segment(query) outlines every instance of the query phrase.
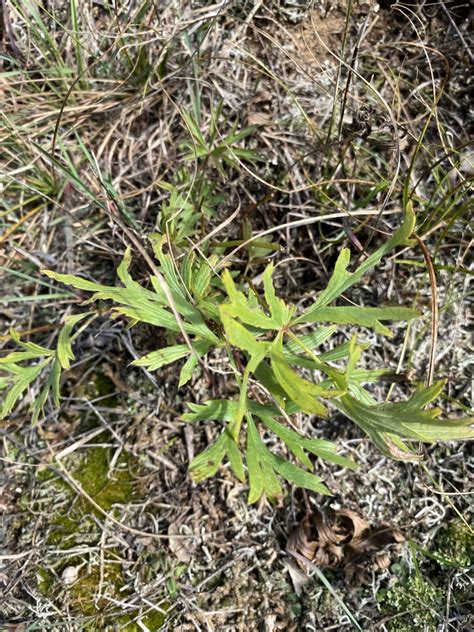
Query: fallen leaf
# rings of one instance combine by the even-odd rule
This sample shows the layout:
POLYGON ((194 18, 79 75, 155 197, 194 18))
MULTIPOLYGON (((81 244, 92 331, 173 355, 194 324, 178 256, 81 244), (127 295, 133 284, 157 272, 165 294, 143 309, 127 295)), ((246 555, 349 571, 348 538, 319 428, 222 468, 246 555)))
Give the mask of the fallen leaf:
POLYGON ((300 569, 300 567, 292 560, 284 560, 284 564, 288 570, 295 592, 297 596, 301 596, 304 586, 310 579, 306 572, 300 569))
POLYGON ((334 510, 330 515, 333 523, 333 528, 340 536, 340 541, 344 543, 344 544, 362 537, 369 528, 369 523, 363 518, 353 511, 346 509, 334 510))
POLYGON ((312 514, 307 514, 296 528, 291 533, 286 546, 287 551, 293 551, 299 553, 309 560, 313 560, 318 544, 316 532, 313 536, 311 532, 312 522, 312 514))
POLYGON ((183 538, 180 533, 179 527, 175 523, 171 523, 168 528, 168 535, 170 536, 168 540, 169 547, 180 563, 187 563, 191 560, 192 554, 190 543, 190 538, 183 538))
MULTIPOLYGON (((289 554, 298 554, 321 568, 344 569, 346 581, 358 580, 359 584, 368 581, 368 570, 383 571, 390 567, 392 553, 400 553, 405 538, 400 531, 388 525, 371 527, 366 519, 348 508, 324 512, 317 510, 307 513, 288 538, 286 549, 289 554)), ((291 567, 287 565, 297 594, 301 592, 307 578, 306 566, 298 561, 300 568, 296 574, 296 564, 291 567)))
POLYGON ((257 125, 259 126, 272 124, 272 116, 264 112, 251 112, 248 117, 248 125, 257 125))

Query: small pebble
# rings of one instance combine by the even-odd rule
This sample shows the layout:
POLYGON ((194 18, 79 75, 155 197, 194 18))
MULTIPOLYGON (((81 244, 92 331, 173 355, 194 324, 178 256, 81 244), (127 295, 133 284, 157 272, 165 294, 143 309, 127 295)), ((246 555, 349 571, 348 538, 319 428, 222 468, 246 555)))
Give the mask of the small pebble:
POLYGON ((61 577, 62 582, 66 585, 71 585, 78 579, 79 568, 75 566, 67 566, 63 571, 61 577))

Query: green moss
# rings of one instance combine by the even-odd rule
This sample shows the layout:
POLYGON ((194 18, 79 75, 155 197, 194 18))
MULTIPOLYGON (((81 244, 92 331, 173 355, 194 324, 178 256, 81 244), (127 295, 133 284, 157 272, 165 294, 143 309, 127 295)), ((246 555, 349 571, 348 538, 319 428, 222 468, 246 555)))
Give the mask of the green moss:
POLYGON ((41 593, 41 594, 46 596, 50 594, 55 581, 55 577, 53 573, 49 570, 45 568, 41 567, 37 569, 37 581, 38 589, 41 593))
POLYGON ((387 623, 387 628, 394 632, 435 632, 443 612, 444 592, 422 577, 417 575, 411 575, 402 583, 395 586, 384 594, 383 601, 387 607, 387 611, 392 614, 401 613, 399 617, 395 617, 387 623))
MULTIPOLYGON (((156 604, 163 612, 152 610, 142 617, 137 609, 124 615, 117 611, 117 606, 109 599, 124 600, 133 593, 132 589, 124 588, 124 581, 121 564, 108 561, 102 568, 98 565, 92 566, 84 566, 82 557, 76 556, 60 562, 55 567, 54 572, 45 568, 39 568, 37 572, 39 592, 52 600, 61 599, 62 603, 67 602, 71 614, 88 618, 87 623, 84 619, 81 629, 94 631, 98 629, 111 632, 117 630, 117 624, 121 625, 119 629, 131 632, 141 632, 144 628, 137 623, 138 618, 151 631, 160 629, 166 621, 166 612, 170 607, 169 601, 164 601, 156 604), (78 571, 78 579, 72 584, 66 587, 60 579, 64 570, 70 566, 80 567, 78 571), (98 595, 98 585, 102 585, 102 593, 98 595)), ((120 560, 120 556, 113 551, 109 549, 108 556, 120 560)))
MULTIPOLYGON (((135 483, 135 476, 138 472, 138 460, 127 453, 123 453, 115 464, 111 472, 110 461, 114 451, 104 447, 95 447, 88 449, 84 457, 80 457, 80 463, 72 467, 72 476, 81 486, 86 493, 105 511, 110 511, 115 504, 125 504, 133 497, 137 495, 137 487, 135 483)), ((66 483, 60 479, 55 479, 52 486, 69 496, 71 500, 67 507, 67 512, 59 511, 51 518, 52 529, 47 538, 48 543, 66 549, 82 544, 89 544, 97 542, 99 535, 92 515, 102 518, 102 514, 95 505, 82 496, 66 483)), ((49 477, 45 481, 50 482, 49 477)), ((76 455, 74 461, 78 460, 76 455)))
MULTIPOLYGON (((52 468, 38 472, 37 479, 43 490, 43 495, 52 499, 47 544, 65 550, 75 547, 95 545, 100 542, 101 533, 96 517, 103 521, 103 515, 96 505, 108 513, 114 512, 116 506, 141 498, 144 491, 137 483, 140 468, 138 459, 124 450, 110 466, 116 450, 108 447, 86 446, 67 457, 65 464, 72 477, 95 503, 92 503, 65 480, 52 468), (54 503, 58 499, 58 507, 54 511, 54 503)), ((166 621, 166 614, 152 610, 139 618, 140 610, 124 614, 114 601, 127 599, 132 593, 123 574, 122 556, 108 548, 107 559, 102 566, 96 561, 75 555, 53 559, 51 568, 39 567, 37 575, 37 590, 61 607, 67 603, 69 612, 82 618, 84 630, 116 631, 118 619, 122 622, 120 629, 141 632, 142 628, 134 619, 147 626, 149 630, 159 630, 166 621), (68 586, 61 579, 63 571, 69 566, 78 568, 78 579, 68 586), (102 590, 98 594, 99 584, 102 590)), ((170 604, 166 602, 161 608, 166 611, 170 604)), ((107 432, 100 439, 108 439, 107 432)), ((163 598, 168 598, 164 590, 163 598)))
MULTIPOLYGON (((412 542, 413 560, 415 564, 415 573, 409 574, 408 568, 404 564, 393 565, 391 570, 399 575, 399 583, 389 590, 379 592, 378 599, 382 604, 383 612, 390 616, 396 615, 387 623, 387 629, 396 632, 407 632, 416 631, 431 632, 437 630, 444 616, 446 584, 445 568, 458 569, 467 568, 472 562, 474 543, 474 537, 470 528, 461 520, 455 519, 439 532, 434 545, 428 551, 412 542), (428 575, 433 581, 427 580, 428 575)), ((453 582, 451 589, 451 604, 459 602, 462 611, 462 603, 468 599, 464 584, 453 582)))
POLYGON ((462 568, 468 567, 473 563, 474 553, 474 533, 465 522, 459 519, 453 521, 445 528, 440 532, 436 540, 435 552, 437 555, 437 561, 442 565, 450 565, 462 568))
POLYGON ((116 392, 117 388, 113 381, 104 373, 99 371, 95 373, 91 386, 91 390, 95 391, 95 397, 103 397, 100 403, 103 406, 112 408, 116 406, 118 399, 116 395, 110 395, 116 392), (109 396, 111 397, 104 397, 109 396))
MULTIPOLYGON (((166 614, 157 611, 153 611, 140 619, 141 623, 145 625, 151 632, 158 630, 166 623, 166 614)), ((144 628, 137 623, 136 620, 138 616, 138 611, 135 611, 127 615, 118 618, 117 622, 120 626, 120 630, 123 632, 141 632, 144 628)), ((166 612, 170 608, 170 603, 162 603, 158 606, 166 612)))
MULTIPOLYGON (((110 475, 110 452, 108 448, 97 447, 88 450, 85 460, 75 471, 73 476, 89 496, 106 511, 110 510, 113 504, 128 502, 132 496, 134 485, 134 478, 132 470, 137 467, 127 453, 122 453, 110 475)), ((99 511, 95 507, 90 506, 91 511, 95 513, 99 511)))
POLYGON ((44 467, 43 469, 39 469, 36 473, 36 479, 41 482, 46 482, 55 479, 57 476, 53 469, 52 469, 48 467, 44 467))
MULTIPOLYGON (((101 581, 100 567, 96 566, 89 570, 73 584, 68 589, 71 606, 71 610, 87 615, 97 615, 99 611, 102 616, 109 610, 115 609, 115 605, 110 602, 107 598, 103 597, 95 600, 93 595, 97 595, 97 589, 101 581)), ((112 595, 116 598, 120 599, 120 590, 123 584, 123 580, 120 566, 113 564, 106 564, 103 569, 102 584, 108 596, 112 595)), ((124 595, 122 592, 122 599, 124 595)))
POLYGON ((55 545, 59 548, 66 549, 71 548, 76 545, 76 537, 80 540, 82 540, 82 531, 79 527, 79 521, 66 515, 60 515, 53 516, 52 523, 54 529, 48 536, 47 543, 51 545, 55 545))

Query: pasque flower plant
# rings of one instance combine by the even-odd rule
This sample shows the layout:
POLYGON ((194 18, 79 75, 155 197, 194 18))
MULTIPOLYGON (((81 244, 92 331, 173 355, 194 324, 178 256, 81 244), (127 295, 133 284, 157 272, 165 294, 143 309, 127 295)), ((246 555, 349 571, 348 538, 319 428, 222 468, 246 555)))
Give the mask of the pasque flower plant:
MULTIPOLYGON (((221 427, 217 439, 190 463, 190 473, 198 481, 213 476, 226 461, 236 477, 249 485, 249 503, 257 502, 264 494, 274 502, 283 494, 282 480, 324 494, 330 492, 315 471, 315 456, 348 468, 358 467, 352 460, 339 455, 332 442, 305 436, 290 421, 297 412, 327 418, 335 409, 350 419, 364 431, 381 452, 395 459, 419 459, 409 441, 429 443, 473 437, 472 419, 439 419, 440 409, 427 407, 443 390, 443 381, 428 387, 419 384, 406 401, 377 403, 366 388, 367 384, 380 379, 391 370, 381 367, 370 371, 358 367, 361 354, 367 346, 354 336, 347 342, 321 353, 320 348, 342 326, 353 325, 391 336, 387 321, 412 320, 420 315, 415 309, 404 307, 362 307, 333 304, 341 295, 354 285, 389 252, 399 246, 409 246, 415 223, 413 209, 408 205, 402 224, 390 239, 373 253, 353 272, 349 272, 350 250, 341 250, 328 284, 308 309, 301 313, 277 296, 272 280, 273 264, 267 266, 263 274, 263 295, 239 285, 238 272, 227 268, 219 275, 217 254, 199 258, 191 253, 180 259, 180 264, 164 247, 172 248, 165 234, 150 237, 161 276, 151 275, 149 289, 133 280, 129 272, 131 256, 128 249, 117 271, 121 287, 101 285, 76 276, 44 271, 51 278, 92 294, 91 301, 99 299, 113 302, 113 315, 125 317, 132 325, 141 322, 167 330, 176 340, 175 344, 152 351, 132 363, 152 371, 186 358, 180 373, 179 386, 185 385, 205 363, 206 354, 217 349, 226 357, 234 377, 237 397, 188 404, 189 411, 182 417, 187 423, 216 422, 221 427), (272 433, 286 449, 276 452, 269 448, 266 439, 272 433)), ((58 404, 60 372, 67 368, 72 357, 71 330, 85 315, 69 318, 59 337, 57 349, 53 351, 16 339, 23 351, 11 353, 0 361, 0 368, 6 375, 0 383, 6 392, 1 414, 7 416, 25 389, 50 366, 50 372, 40 396, 32 405, 33 420, 37 419, 50 391, 58 404), (25 367, 21 362, 35 360, 33 366, 25 367)))

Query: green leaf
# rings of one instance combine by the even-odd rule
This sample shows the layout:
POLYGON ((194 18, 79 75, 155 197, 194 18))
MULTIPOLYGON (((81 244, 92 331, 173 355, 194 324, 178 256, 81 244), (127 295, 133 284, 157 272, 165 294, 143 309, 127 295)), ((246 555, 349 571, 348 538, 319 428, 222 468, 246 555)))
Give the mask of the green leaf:
POLYGON ((331 494, 319 477, 298 467, 269 451, 264 444, 252 419, 251 415, 247 415, 248 438, 247 451, 247 463, 249 471, 249 477, 250 489, 248 502, 252 503, 257 501, 264 492, 272 502, 278 500, 282 493, 281 487, 275 474, 275 471, 286 480, 296 485, 318 493, 331 494))
POLYGON ((181 369, 178 387, 182 387, 191 379, 200 358, 206 354, 213 345, 206 340, 193 341, 194 353, 190 354, 188 359, 181 369))
POLYGON ((356 336, 352 336, 351 340, 349 344, 349 358, 346 367, 345 375, 346 385, 350 383, 354 372, 360 359, 363 348, 357 344, 356 336))
POLYGON ((265 360, 263 360, 256 369, 254 373, 257 380, 261 383, 263 387, 269 391, 269 392, 282 408, 286 411, 290 402, 288 399, 286 391, 280 385, 269 363, 265 360))
POLYGON ((244 128, 238 132, 232 133, 226 136, 225 140, 227 144, 233 144, 242 140, 253 133, 258 127, 254 125, 244 128))
POLYGON ((214 475, 218 470, 226 453, 226 445, 227 437, 225 429, 224 431, 217 440, 206 449, 194 458, 189 466, 189 470, 192 477, 197 483, 214 475))
POLYGON ((50 392, 51 392, 55 406, 59 406, 60 402, 60 388, 61 366, 60 362, 56 356, 52 363, 48 379, 41 390, 39 395, 32 403, 30 407, 30 412, 32 412, 32 424, 35 425, 39 417, 42 412, 50 392))
MULTIPOLYGON (((53 356, 55 352, 43 346, 30 342, 26 342, 22 341, 18 332, 17 333, 12 327, 9 332, 12 339, 16 344, 31 354, 30 358, 49 356, 53 356)), ((17 354, 22 352, 13 352, 0 360, 0 362, 4 362, 8 363, 12 361, 16 362, 22 359, 27 359, 25 355, 23 358, 17 354)))
MULTIPOLYGON (((283 347, 283 353, 285 358, 289 364, 303 367, 314 370, 324 370, 328 367, 323 365, 328 361, 334 361, 344 359, 349 356, 349 343, 344 343, 335 347, 335 348, 317 355, 317 363, 312 357, 307 354, 312 352, 314 348, 320 345, 336 331, 338 327, 334 326, 322 327, 318 328, 315 332, 289 340, 283 347), (300 356, 303 349, 305 354, 300 356)), ((367 342, 361 345, 364 349, 370 346, 367 342)))
POLYGON ((213 268, 217 264, 218 260, 216 256, 212 256, 207 260, 202 261, 197 272, 193 277, 192 288, 194 295, 198 300, 203 298, 208 292, 213 273, 213 268))
POLYGON ((153 371, 173 362, 174 362, 191 353, 191 352, 188 346, 183 344, 178 344, 151 352, 144 356, 132 362, 131 365, 147 367, 148 371, 153 371))
POLYGON ((240 387, 239 405, 233 421, 233 437, 237 442, 240 431, 241 423, 248 406, 247 396, 248 382, 251 373, 254 372, 261 362, 266 352, 266 345, 262 344, 259 351, 252 355, 245 370, 240 387))
POLYGON ((246 457, 249 481, 249 488, 248 503, 252 504, 258 501, 264 492, 264 478, 258 454, 258 451, 254 434, 255 431, 248 421, 249 426, 247 433, 247 453, 246 457))
POLYGON ((393 434, 381 432, 375 430, 371 430, 367 432, 370 439, 381 453, 392 459, 404 461, 420 461, 423 457, 423 455, 412 451, 404 442, 401 438, 393 434))
POLYGON ((208 341, 197 340, 199 341, 193 341, 193 353, 187 345, 180 344, 167 347, 151 352, 145 356, 134 361, 130 364, 137 366, 145 366, 151 371, 156 370, 166 365, 174 362, 186 356, 189 356, 180 373, 179 388, 187 383, 191 378, 194 370, 198 363, 198 358, 206 354, 211 346, 208 341))
POLYGON ((326 288, 322 291, 313 305, 301 316, 294 320, 294 324, 301 322, 311 322, 313 312, 321 308, 326 306, 357 282, 363 277, 366 272, 374 267, 379 263, 383 256, 398 245, 407 245, 409 236, 413 233, 415 225, 415 216, 411 205, 408 205, 405 212, 403 223, 390 239, 365 260, 354 273, 346 271, 350 261, 350 253, 349 249, 342 249, 336 262, 334 270, 326 288))
POLYGON ((407 402, 404 403, 407 410, 416 410, 426 406, 432 402, 442 393, 445 382, 444 380, 439 380, 429 387, 421 385, 418 386, 413 394, 407 402))
POLYGON ((234 346, 249 353, 251 357, 263 359, 269 347, 269 343, 257 341, 254 335, 234 318, 231 317, 232 310, 228 304, 220 307, 221 318, 229 343, 234 346))
MULTIPOLYGON (((192 422, 208 420, 231 422, 238 407, 238 402, 234 400, 209 400, 203 404, 188 403, 188 408, 193 411, 182 416, 183 421, 192 422)), ((256 416, 261 417, 267 415, 274 417, 280 416, 281 413, 278 407, 268 404, 261 404, 252 400, 247 400, 247 407, 250 413, 256 416)))
POLYGON ((307 489, 319 494, 330 495, 332 494, 323 483, 321 478, 296 466, 292 463, 274 454, 267 450, 268 454, 268 464, 286 480, 294 484, 298 487, 307 489))
POLYGON ((312 307, 300 317, 295 320, 295 322, 307 322, 311 317, 312 312, 329 304, 341 294, 350 284, 352 273, 346 271, 350 261, 350 250, 344 247, 340 253, 337 260, 331 277, 326 287, 319 295, 312 307))
POLYGON ((59 335, 56 352, 60 364, 63 369, 70 369, 70 360, 73 360, 75 357, 72 351, 71 340, 71 334, 75 325, 86 317, 88 313, 71 316, 67 316, 65 319, 65 323, 59 335))
POLYGON ((0 361, 0 369, 9 372, 14 376, 0 381, 0 387, 6 388, 10 387, 4 398, 0 416, 3 417, 10 413, 25 390, 36 380, 47 365, 51 364, 49 377, 37 396, 32 402, 29 409, 32 414, 32 422, 36 423, 51 391, 55 405, 59 405, 59 385, 62 368, 70 368, 70 362, 74 357, 71 345, 71 332, 75 325, 86 317, 89 313, 66 317, 64 326, 59 335, 56 350, 51 350, 30 342, 22 342, 16 332, 12 332, 12 337, 18 345, 27 350, 23 352, 12 352, 0 361), (27 367, 17 364, 17 362, 47 356, 43 361, 35 365, 27 367))
MULTIPOLYGON (((352 461, 336 454, 334 445, 328 441, 306 439, 281 424, 273 418, 279 414, 279 409, 249 400, 247 417, 247 462, 250 489, 249 496, 249 503, 256 502, 264 492, 273 501, 277 500, 283 492, 275 471, 291 482, 302 482, 306 488, 323 493, 328 493, 326 488, 321 484, 321 479, 291 464, 287 467, 283 459, 274 456, 263 444, 252 418, 252 414, 261 418, 265 425, 285 441, 298 459, 309 468, 313 467, 303 449, 323 458, 345 467, 356 467, 352 461)), ((236 401, 211 400, 202 405, 188 404, 192 412, 182 416, 186 421, 213 420, 232 422, 239 405, 236 401)), ((231 440, 227 428, 228 443, 222 438, 222 458, 228 454, 232 469, 240 479, 244 481, 240 454, 235 443, 231 440)), ((198 468, 200 477, 202 460, 200 454, 196 466, 193 461, 193 468, 198 468)))
POLYGON ((0 368, 6 371, 6 367, 1 365, 8 365, 11 363, 15 364, 24 360, 33 359, 40 357, 49 356, 54 355, 54 351, 48 350, 50 349, 45 349, 44 352, 39 353, 36 351, 25 351, 11 352, 6 356, 0 359, 0 368))
POLYGON ((263 279, 265 300, 269 308, 272 318, 277 324, 280 327, 287 325, 291 319, 292 314, 294 313, 294 309, 287 308, 283 300, 276 297, 276 295, 272 280, 272 276, 274 268, 273 264, 269 264, 266 268, 263 274, 263 279))
POLYGON ((442 420, 436 419, 440 411, 436 409, 425 411, 420 409, 419 404, 432 399, 434 394, 439 391, 440 385, 439 383, 429 389, 421 390, 406 402, 390 403, 371 405, 362 402, 347 394, 334 402, 336 407, 369 434, 373 431, 380 433, 389 433, 407 439, 411 439, 428 443, 432 443, 438 440, 454 440, 474 438, 474 431, 471 426, 474 422, 474 418, 469 418, 453 420, 448 419, 442 420))
MULTIPOLYGON (((182 307, 193 309, 189 302, 189 297, 186 292, 182 280, 178 274, 176 264, 172 256, 163 252, 163 247, 168 244, 168 236, 155 233, 148 235, 155 255, 160 263, 161 271, 170 289, 177 306, 183 302, 182 307)), ((163 291, 159 283, 155 290, 160 295, 163 291)), ((155 282, 158 281, 155 277, 155 282)))
POLYGON ((4 397, 0 414, 0 419, 4 418, 12 411, 18 400, 26 389, 33 383, 40 374, 44 367, 50 362, 50 357, 31 367, 18 367, 18 371, 12 381, 11 386, 4 397))
POLYGON ((315 455, 324 460, 334 463, 343 467, 354 469, 358 467, 356 463, 350 459, 340 456, 336 452, 336 447, 333 443, 323 440, 306 438, 293 430, 275 420, 271 412, 261 411, 256 413, 267 427, 273 431, 286 445, 298 460, 309 469, 313 468, 311 461, 305 453, 305 450, 315 455))
MULTIPOLYGON (((318 354, 318 362, 316 362, 312 359, 305 356, 286 352, 285 345, 284 350, 285 359, 293 366, 299 366, 314 370, 321 369, 321 362, 325 363, 329 361, 337 361, 349 357, 350 353, 350 343, 347 342, 335 347, 329 351, 318 354)), ((371 345, 368 343, 362 343, 358 345, 362 350, 366 349, 371 345)), ((390 373, 390 370, 383 370, 384 373, 390 373)))
POLYGON ((192 478, 197 482, 213 476, 219 469, 225 456, 228 456, 231 468, 233 472, 241 481, 245 481, 245 476, 242 459, 236 443, 226 427, 217 440, 201 453, 194 458, 189 467, 192 478))
POLYGON ((243 323, 262 329, 278 329, 278 324, 274 319, 267 316, 255 306, 250 307, 249 302, 243 293, 237 290, 233 280, 228 270, 224 270, 221 278, 226 291, 230 300, 226 305, 227 315, 237 318, 243 323))
POLYGON ((197 123, 193 117, 190 113, 183 109, 180 113, 184 120, 188 130, 192 135, 195 141, 205 148, 206 146, 206 142, 204 137, 197 123))
POLYGON ((391 320, 395 321, 404 320, 410 320, 420 316, 419 312, 414 309, 399 307, 384 307, 380 308, 349 306, 339 306, 335 307, 328 307, 314 308, 298 319, 298 323, 317 322, 328 322, 340 324, 352 324, 372 328, 377 332, 389 336, 393 335, 390 329, 382 325, 379 321, 384 320, 391 320))
POLYGON ((371 370, 361 369, 357 369, 352 371, 350 379, 351 383, 357 382, 361 384, 377 382, 384 378, 384 376, 393 375, 393 370, 389 369, 375 369, 371 370))
MULTIPOLYGON (((92 283, 78 277, 46 271, 47 276, 77 288, 95 292, 91 300, 111 300, 124 307, 114 307, 115 312, 140 322, 144 322, 176 332, 182 331, 174 315, 162 305, 168 306, 168 301, 158 280, 153 275, 151 279, 155 292, 148 290, 132 280, 127 270, 130 262, 130 255, 127 251, 119 268, 121 281, 126 284, 126 288, 115 288, 92 283)), ((163 255, 160 244, 156 252, 160 252, 161 262, 165 269, 164 273, 178 311, 188 322, 184 322, 183 326, 186 332, 201 337, 218 344, 219 340, 207 326, 198 310, 193 307, 184 296, 179 286, 180 282, 175 273, 170 256, 163 255)))
POLYGON ((202 404, 196 404, 189 401, 187 405, 191 412, 182 415, 182 419, 187 422, 194 422, 211 420, 231 422, 239 404, 235 401, 223 400, 210 400, 202 404))
MULTIPOLYGON (((313 350, 322 344, 334 334, 337 330, 337 326, 333 325, 328 326, 323 326, 308 334, 298 336, 299 340, 303 343, 306 348, 313 350)), ((284 346, 284 353, 300 353, 302 348, 295 340, 290 339, 284 346)))
POLYGON ((58 273, 50 270, 45 269, 41 272, 50 278, 67 285, 70 285, 78 289, 81 289, 86 291, 95 292, 107 291, 109 288, 106 286, 93 282, 87 280, 73 275, 65 274, 58 273))
POLYGON ((245 482, 245 474, 243 461, 242 456, 236 444, 232 438, 228 437, 226 445, 227 449, 227 455, 229 459, 229 463, 232 471, 237 478, 242 482, 245 482))
POLYGON ((282 342, 282 338, 280 334, 272 345, 270 351, 271 363, 271 367, 278 382, 289 397, 305 412, 323 417, 327 417, 327 409, 318 399, 322 397, 333 397, 341 392, 335 391, 325 389, 304 379, 300 375, 293 371, 283 355, 282 342))
POLYGON ((237 442, 240 431, 242 420, 246 411, 247 401, 247 391, 250 374, 256 370, 265 356, 270 345, 264 342, 258 342, 253 334, 249 331, 235 319, 229 316, 229 305, 223 305, 220 309, 222 322, 228 339, 231 344, 247 352, 250 356, 249 360, 240 384, 239 404, 233 420, 232 429, 232 435, 237 442))
MULTIPOLYGON (((127 247, 124 253, 123 258, 117 269, 117 275, 119 279, 125 287, 129 287, 135 290, 139 290, 143 288, 135 281, 132 278, 128 271, 131 263, 131 251, 130 247, 127 247)), ((163 298, 164 301, 164 295, 163 298)))
POLYGON ((198 364, 198 359, 195 354, 191 354, 183 366, 180 372, 178 387, 180 388, 186 384, 190 381, 193 375, 195 369, 198 364))
POLYGON ((269 465, 267 458, 268 451, 261 440, 256 427, 252 419, 251 415, 247 415, 247 463, 249 478, 249 493, 248 500, 249 504, 253 504, 259 500, 264 492, 272 503, 279 500, 283 493, 281 486, 273 470, 269 465))
POLYGON ((48 378, 47 387, 51 390, 53 399, 55 406, 59 406, 60 400, 60 389, 61 367, 59 362, 56 357, 53 361, 50 374, 48 378))

